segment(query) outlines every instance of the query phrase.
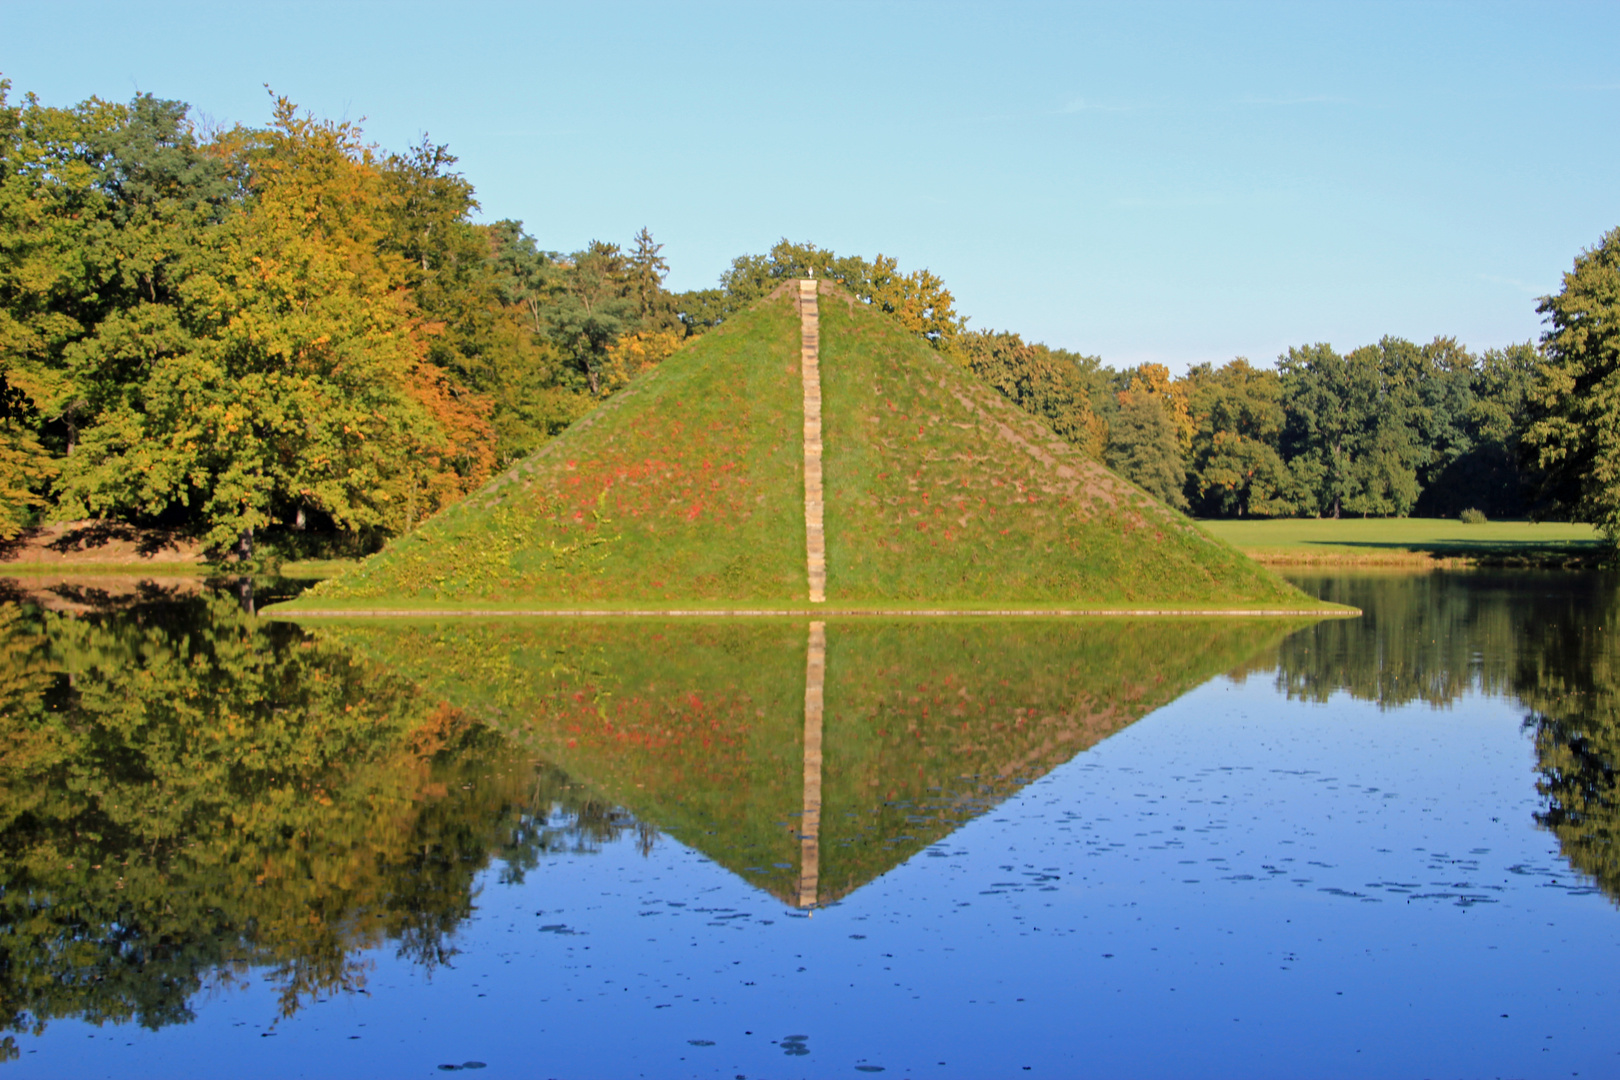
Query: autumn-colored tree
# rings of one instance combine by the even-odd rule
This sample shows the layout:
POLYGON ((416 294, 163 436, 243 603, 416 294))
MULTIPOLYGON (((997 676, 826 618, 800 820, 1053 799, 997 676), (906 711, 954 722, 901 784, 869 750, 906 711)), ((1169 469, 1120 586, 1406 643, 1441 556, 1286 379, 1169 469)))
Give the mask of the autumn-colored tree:
POLYGON ((63 468, 63 505, 97 514, 139 513, 156 517, 178 507, 195 512, 205 540, 219 547, 278 520, 300 520, 311 510, 348 531, 394 532, 482 481, 493 464, 485 403, 453 392, 425 357, 431 328, 417 315, 407 284, 407 261, 383 245, 392 191, 356 127, 302 117, 287 99, 278 99, 272 128, 246 136, 234 150, 252 196, 189 254, 186 277, 178 290, 179 319, 193 331, 187 347, 150 363, 138 396, 109 407, 63 468))
POLYGON ((57 471, 37 439, 30 421, 34 419, 32 404, 21 391, 11 386, 4 369, 0 367, 0 540, 12 539, 29 522, 33 513, 47 503, 42 490, 57 471))
POLYGON ((1143 398, 1152 401, 1164 411, 1175 432, 1177 441, 1183 453, 1190 449, 1195 425, 1190 413, 1187 387, 1184 382, 1174 379, 1167 366, 1156 363, 1145 363, 1124 372, 1121 376, 1126 385, 1119 393, 1120 404, 1124 406, 1129 398, 1143 398))

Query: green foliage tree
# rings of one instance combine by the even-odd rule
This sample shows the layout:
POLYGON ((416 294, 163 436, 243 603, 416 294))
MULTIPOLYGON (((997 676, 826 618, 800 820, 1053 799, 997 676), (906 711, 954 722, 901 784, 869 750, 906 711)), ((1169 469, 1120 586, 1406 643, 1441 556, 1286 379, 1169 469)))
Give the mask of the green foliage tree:
POLYGON ((1577 257, 1558 294, 1542 299, 1537 308, 1551 324, 1541 340, 1542 354, 1527 394, 1530 418, 1521 440, 1528 459, 1543 472, 1542 492, 1554 510, 1599 526, 1612 543, 1620 544, 1620 230, 1608 231, 1596 246, 1577 257))
POLYGON ((1254 368, 1245 358, 1237 358, 1217 369, 1206 363, 1193 366, 1186 377, 1190 416, 1194 427, 1189 458, 1188 498, 1198 514, 1215 517, 1284 516, 1294 513, 1298 505, 1295 481, 1277 449, 1285 422, 1282 381, 1274 370, 1254 368))
POLYGON ((424 138, 404 154, 384 154, 364 142, 356 126, 318 122, 278 99, 271 125, 198 135, 183 104, 138 95, 128 106, 92 100, 70 109, 47 108, 31 97, 13 105, 0 84, 0 368, 20 402, 0 422, 1 519, 8 534, 40 513, 131 519, 192 530, 220 549, 268 529, 334 531, 362 548, 409 527, 479 484, 500 460, 510 461, 552 437, 636 371, 668 354, 680 337, 659 246, 644 228, 629 259, 611 244, 595 244, 570 262, 540 250, 517 222, 474 225, 475 197, 448 148, 424 138))
POLYGON ((628 257, 627 274, 631 290, 637 302, 640 316, 644 324, 658 316, 673 317, 673 305, 662 285, 669 272, 668 263, 661 254, 663 245, 656 243, 649 229, 644 226, 632 240, 633 247, 628 257))
POLYGON ((604 388, 601 374, 608 363, 608 351, 615 341, 635 327, 637 308, 627 260, 616 244, 593 241, 589 248, 575 255, 567 276, 564 294, 549 315, 552 337, 585 382, 593 398, 601 395, 604 388))
POLYGON ((1410 512, 1420 492, 1418 469, 1426 464, 1429 451, 1419 440, 1418 425, 1426 420, 1418 390, 1426 364, 1420 349, 1400 339, 1388 338, 1343 357, 1326 344, 1291 349, 1279 362, 1287 421, 1281 444, 1299 490, 1306 494, 1304 511, 1335 518, 1346 512, 1371 516, 1404 515, 1410 512))
POLYGON ((264 527, 294 508, 313 507, 348 531, 395 532, 481 481, 491 468, 481 409, 440 392, 442 375, 426 361, 419 318, 404 287, 407 263, 382 244, 390 191, 353 126, 300 117, 291 102, 280 98, 273 127, 249 139, 241 156, 252 198, 190 251, 175 317, 193 331, 186 345, 154 361, 130 397, 107 409, 65 463, 61 484, 64 508, 102 515, 139 514, 157 518, 178 507, 195 510, 208 543, 219 546, 264 527))
POLYGON ((1186 470, 1177 429, 1170 415, 1149 393, 1121 393, 1118 413, 1108 428, 1107 462, 1111 468, 1169 505, 1186 510, 1187 503, 1183 490, 1186 480, 1186 470))
POLYGON ((1437 448, 1436 459, 1422 477, 1423 492, 1414 510, 1418 515, 1452 517, 1472 507, 1493 518, 1522 516, 1534 504, 1535 472, 1525 466, 1520 440, 1526 423, 1526 395, 1532 383, 1538 355, 1529 343, 1487 351, 1472 358, 1464 387, 1461 365, 1445 376, 1444 402, 1434 403, 1435 414, 1449 413, 1453 430, 1437 448))

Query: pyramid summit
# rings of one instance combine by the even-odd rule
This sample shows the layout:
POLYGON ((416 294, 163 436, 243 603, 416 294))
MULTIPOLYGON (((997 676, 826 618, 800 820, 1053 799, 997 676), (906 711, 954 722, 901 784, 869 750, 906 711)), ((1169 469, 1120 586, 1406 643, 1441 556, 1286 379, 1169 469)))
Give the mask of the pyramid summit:
POLYGON ((945 610, 964 611, 1142 609, 1323 611, 1317 603, 1092 459, 893 322, 826 281, 788 282, 759 304, 692 343, 486 487, 339 578, 323 583, 286 607, 290 612, 328 610, 945 610))

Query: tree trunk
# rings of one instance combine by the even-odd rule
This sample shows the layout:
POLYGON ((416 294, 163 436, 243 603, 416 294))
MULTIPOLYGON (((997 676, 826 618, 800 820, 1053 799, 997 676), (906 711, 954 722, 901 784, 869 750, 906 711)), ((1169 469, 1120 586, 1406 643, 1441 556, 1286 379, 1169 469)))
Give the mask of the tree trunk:
POLYGON ((295 517, 294 528, 299 531, 304 531, 306 527, 306 512, 304 506, 300 505, 297 509, 295 517))
POLYGON ((252 559, 254 546, 253 539, 253 530, 250 525, 241 531, 237 547, 238 561, 245 561, 252 559))

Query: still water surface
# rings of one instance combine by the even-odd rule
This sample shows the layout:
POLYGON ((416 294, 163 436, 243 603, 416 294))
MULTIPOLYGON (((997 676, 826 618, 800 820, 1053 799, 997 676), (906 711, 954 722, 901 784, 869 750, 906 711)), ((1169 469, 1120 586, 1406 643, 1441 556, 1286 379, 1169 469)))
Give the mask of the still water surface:
POLYGON ((320 1076, 749 1077, 1613 1076, 1620 1073, 1620 860, 1615 847, 1620 719, 1616 580, 1591 573, 1301 577, 1307 590, 1366 610, 1356 621, 1097 620, 1082 622, 423 622, 297 626, 254 618, 233 592, 108 597, 13 588, 0 605, 0 1000, 11 1076, 320 1076))

